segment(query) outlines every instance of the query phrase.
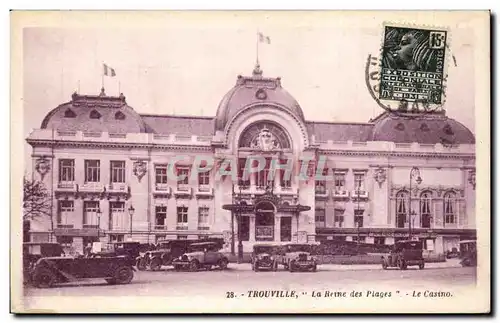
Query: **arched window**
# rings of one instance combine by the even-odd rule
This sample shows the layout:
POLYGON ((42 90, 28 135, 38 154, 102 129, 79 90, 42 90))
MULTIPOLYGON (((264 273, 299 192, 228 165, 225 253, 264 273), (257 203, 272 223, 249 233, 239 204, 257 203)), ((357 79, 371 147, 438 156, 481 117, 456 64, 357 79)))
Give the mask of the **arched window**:
POLYGON ((421 227, 424 228, 430 228, 431 226, 432 218, 431 205, 432 193, 428 191, 426 191, 421 194, 420 199, 420 215, 421 227))
POLYGON ((408 192, 406 191, 401 191, 396 194, 396 227, 400 228, 404 228, 405 226, 406 218, 408 210, 408 192))
POLYGON ((90 113, 90 118, 93 119, 99 119, 101 118, 101 114, 96 110, 92 110, 90 113))
POLYGON ((291 147, 288 135, 283 128, 278 125, 271 122, 260 122, 250 126, 244 131, 239 140, 239 147, 250 148, 267 151, 270 150, 283 149, 287 149, 291 147))
POLYGON ((115 119, 118 120, 125 120, 125 114, 120 111, 119 111, 115 113, 115 119))
POLYGON ((444 195, 444 210, 443 214, 444 214, 445 225, 448 224, 455 224, 456 222, 456 211, 455 207, 456 201, 456 196, 454 192, 446 192, 444 195))
POLYGON ((76 116, 75 112, 72 110, 68 108, 64 113, 64 117, 67 118, 75 118, 76 116))

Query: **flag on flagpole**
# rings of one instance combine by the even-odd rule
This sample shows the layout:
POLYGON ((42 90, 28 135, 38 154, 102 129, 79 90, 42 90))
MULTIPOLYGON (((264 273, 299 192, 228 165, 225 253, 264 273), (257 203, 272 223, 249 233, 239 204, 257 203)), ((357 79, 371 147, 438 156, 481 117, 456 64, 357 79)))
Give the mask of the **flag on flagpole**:
POLYGON ((114 69, 103 63, 103 75, 112 77, 116 76, 116 73, 114 69))
POLYGON ((263 33, 259 32, 258 33, 259 41, 263 43, 265 43, 270 44, 271 42, 270 38, 269 36, 265 36, 263 33))

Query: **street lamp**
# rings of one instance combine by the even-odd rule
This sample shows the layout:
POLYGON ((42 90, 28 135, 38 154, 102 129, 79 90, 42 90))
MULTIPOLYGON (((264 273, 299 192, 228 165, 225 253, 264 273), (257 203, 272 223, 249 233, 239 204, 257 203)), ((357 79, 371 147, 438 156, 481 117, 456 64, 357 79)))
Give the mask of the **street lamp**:
POLYGON ((130 236, 132 239, 132 218, 135 211, 134 207, 131 204, 129 208, 128 209, 128 210, 130 217, 130 236))
POLYGON ((408 215, 409 231, 409 240, 411 240, 412 236, 412 231, 411 233, 412 227, 412 217, 415 212, 412 213, 411 206, 412 208, 412 183, 414 179, 418 186, 422 183, 422 179, 420 175, 420 171, 418 167, 413 167, 410 172, 410 178, 409 199, 408 215))
POLYGON ((99 208, 96 213, 98 221, 98 229, 97 233, 98 233, 97 235, 100 242, 100 221, 102 213, 101 209, 99 208))
POLYGON ((239 189, 239 195, 237 201, 238 207, 237 205, 238 223, 238 263, 242 263, 243 261, 243 246, 241 234, 241 227, 242 213, 242 209, 241 209, 243 204, 241 198, 241 186, 239 189))

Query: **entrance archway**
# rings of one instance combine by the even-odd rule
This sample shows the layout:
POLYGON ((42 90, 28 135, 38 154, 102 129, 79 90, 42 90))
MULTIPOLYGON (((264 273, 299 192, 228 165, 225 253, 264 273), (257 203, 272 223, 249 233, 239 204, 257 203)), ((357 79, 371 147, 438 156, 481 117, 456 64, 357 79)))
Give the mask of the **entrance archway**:
POLYGON ((264 201, 259 203, 255 205, 255 241, 274 241, 274 232, 275 218, 276 208, 274 204, 268 201, 264 201))

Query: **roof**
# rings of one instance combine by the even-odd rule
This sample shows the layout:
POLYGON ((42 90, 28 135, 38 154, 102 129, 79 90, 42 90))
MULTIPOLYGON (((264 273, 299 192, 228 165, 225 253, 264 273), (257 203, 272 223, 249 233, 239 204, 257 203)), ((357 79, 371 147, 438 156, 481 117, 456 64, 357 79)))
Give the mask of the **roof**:
POLYGON ((238 75, 235 86, 223 97, 218 107, 215 119, 214 130, 216 131, 225 129, 227 123, 231 121, 239 112, 254 104, 275 104, 289 111, 304 122, 304 114, 298 102, 282 87, 280 78, 273 78, 263 77, 259 65, 257 64, 251 77, 238 75))
POLYGON ((72 96, 72 100, 60 105, 48 113, 42 122, 41 127, 43 129, 47 128, 62 131, 106 132, 115 133, 132 133, 145 132, 146 128, 143 119, 129 106, 128 106, 123 95, 116 97, 106 96, 103 88, 100 95, 80 95, 75 92, 72 96))
POLYGON ((370 141, 386 141, 398 143, 409 143, 416 142, 422 144, 435 144, 440 143, 444 145, 471 144, 475 144, 475 138, 471 131, 461 123, 442 114, 406 114, 393 114, 385 112, 385 113, 376 118, 371 136, 367 138, 370 141))
POLYGON ((214 117, 208 117, 185 116, 165 115, 158 115, 142 114, 140 115, 146 126, 146 132, 152 133, 163 134, 189 135, 206 136, 212 136, 214 132, 214 117))
POLYGON ((314 135, 316 141, 326 141, 330 140, 335 141, 344 141, 363 142, 368 140, 371 135, 374 124, 370 123, 354 123, 332 122, 326 122, 306 121, 306 125, 309 135, 314 135))

